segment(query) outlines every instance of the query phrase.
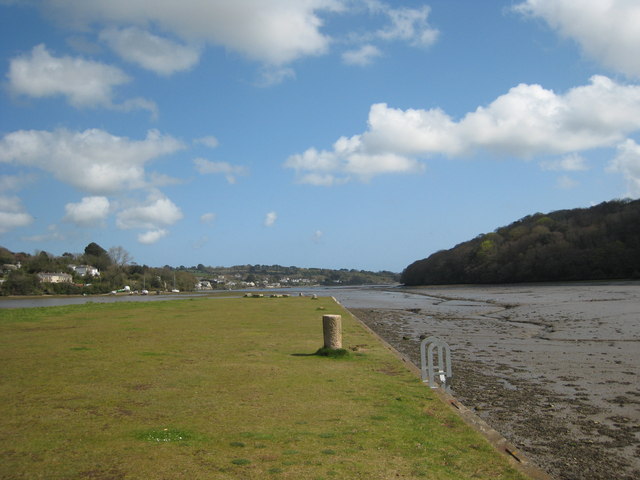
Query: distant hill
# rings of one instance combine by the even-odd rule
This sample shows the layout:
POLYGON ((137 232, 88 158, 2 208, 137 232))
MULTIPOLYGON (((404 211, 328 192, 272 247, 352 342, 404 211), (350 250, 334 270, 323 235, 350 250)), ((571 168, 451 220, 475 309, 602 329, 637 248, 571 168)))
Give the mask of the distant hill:
POLYGON ((450 249, 437 252, 425 259, 414 262, 405 269, 401 276, 401 283, 413 285, 472 283, 501 283, 617 279, 640 278, 640 200, 612 200, 590 208, 555 211, 547 214, 538 213, 523 218, 511 224, 458 245, 450 249))
POLYGON ((376 272, 351 269, 343 269, 305 268, 293 266, 269 265, 238 265, 230 267, 217 267, 200 265, 189 267, 180 266, 177 270, 185 270, 196 276, 210 280, 215 284, 219 283, 217 279, 222 277, 225 285, 232 283, 236 288, 247 287, 243 283, 251 282, 257 286, 271 284, 278 284, 282 286, 337 285, 356 285, 397 284, 399 279, 399 274, 388 271, 380 271, 376 272))

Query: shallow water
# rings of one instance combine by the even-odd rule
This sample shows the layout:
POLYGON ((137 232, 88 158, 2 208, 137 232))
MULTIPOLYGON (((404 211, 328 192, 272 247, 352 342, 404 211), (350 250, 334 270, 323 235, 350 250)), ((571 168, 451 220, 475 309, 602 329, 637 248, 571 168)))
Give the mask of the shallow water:
MULTIPOLYGON (((333 296, 342 304, 348 308, 362 308, 370 306, 374 308, 411 308, 411 305, 417 306, 425 306, 428 302, 424 296, 385 290, 393 287, 311 287, 299 289, 273 289, 260 291, 266 293, 287 293, 291 295, 303 294, 309 296, 313 294, 320 296, 333 296)), ((22 298, 6 298, 0 297, 0 308, 27 308, 57 306, 94 303, 135 302, 172 300, 206 296, 209 292, 200 293, 156 295, 110 295, 38 297, 22 298)), ((260 290, 251 290, 252 293, 260 290)), ((223 297, 210 297, 214 298, 225 298, 223 297)))
POLYGON ((4 298, 0 297, 0 309, 5 308, 32 308, 71 305, 77 305, 89 303, 105 303, 128 302, 136 302, 157 301, 183 299, 191 298, 196 295, 187 295, 182 294, 178 295, 131 295, 121 296, 117 295, 111 296, 98 295, 86 296, 70 296, 66 297, 62 296, 50 297, 27 298, 23 299, 19 298, 4 298))

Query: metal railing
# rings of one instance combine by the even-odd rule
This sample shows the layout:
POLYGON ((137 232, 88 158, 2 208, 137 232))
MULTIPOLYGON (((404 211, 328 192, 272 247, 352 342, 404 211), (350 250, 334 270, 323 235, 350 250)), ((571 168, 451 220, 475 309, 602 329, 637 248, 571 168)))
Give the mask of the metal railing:
POLYGON ((440 385, 445 391, 449 392, 451 383, 453 378, 451 364, 451 351, 449 345, 441 339, 433 335, 422 340, 420 347, 421 351, 421 377, 423 382, 428 383, 430 388, 438 388, 440 385))

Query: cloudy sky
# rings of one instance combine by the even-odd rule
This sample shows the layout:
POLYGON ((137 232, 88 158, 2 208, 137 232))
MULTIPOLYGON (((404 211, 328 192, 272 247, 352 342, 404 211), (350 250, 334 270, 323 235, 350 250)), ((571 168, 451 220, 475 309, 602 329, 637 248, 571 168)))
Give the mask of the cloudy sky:
POLYGON ((155 266, 263 264, 401 271, 407 264, 533 213, 588 206, 616 198, 640 196, 640 2, 627 0, 440 0, 426 1, 330 0, 93 0, 0 0, 0 47, 2 84, 0 91, 0 245, 15 251, 81 252, 89 242, 126 248, 137 263, 155 266))

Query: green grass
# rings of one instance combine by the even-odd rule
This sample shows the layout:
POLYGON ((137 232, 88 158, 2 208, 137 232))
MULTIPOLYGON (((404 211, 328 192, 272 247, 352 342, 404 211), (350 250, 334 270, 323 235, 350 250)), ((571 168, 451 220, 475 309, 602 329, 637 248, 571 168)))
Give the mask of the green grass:
POLYGON ((334 478, 523 479, 481 436, 469 428, 391 354, 331 299, 281 298, 197 299, 141 303, 98 304, 0 311, 0 478, 5 479, 195 479, 307 479, 334 478), (360 346, 343 359, 315 355, 323 340, 320 307, 343 316, 344 346, 360 346))

